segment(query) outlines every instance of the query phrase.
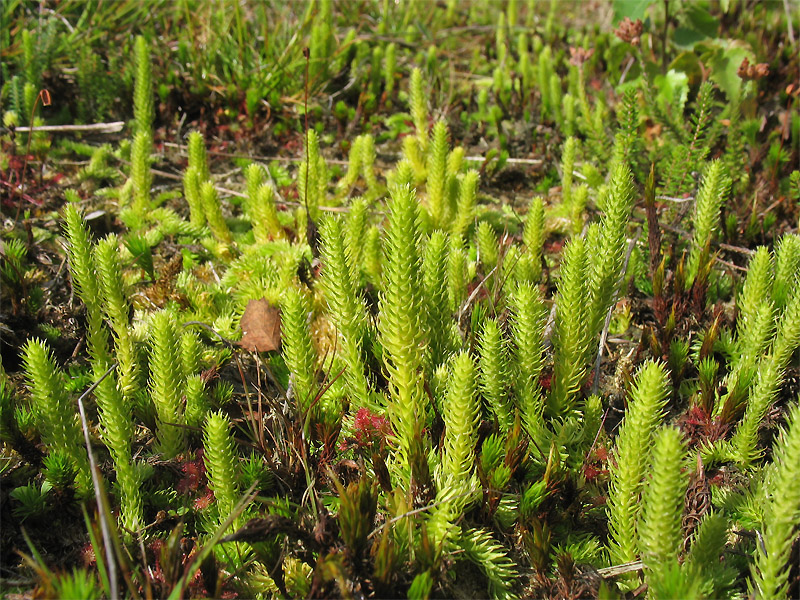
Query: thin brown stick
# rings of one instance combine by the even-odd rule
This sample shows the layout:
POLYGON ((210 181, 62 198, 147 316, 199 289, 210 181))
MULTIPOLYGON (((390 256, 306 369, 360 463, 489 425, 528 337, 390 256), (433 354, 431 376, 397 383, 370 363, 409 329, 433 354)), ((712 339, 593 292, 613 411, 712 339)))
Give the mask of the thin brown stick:
POLYGON ((81 132, 108 133, 116 133, 122 131, 125 125, 125 121, 116 121, 118 122, 99 123, 84 125, 49 125, 29 127, 17 127, 16 132, 49 132, 58 133, 81 132))

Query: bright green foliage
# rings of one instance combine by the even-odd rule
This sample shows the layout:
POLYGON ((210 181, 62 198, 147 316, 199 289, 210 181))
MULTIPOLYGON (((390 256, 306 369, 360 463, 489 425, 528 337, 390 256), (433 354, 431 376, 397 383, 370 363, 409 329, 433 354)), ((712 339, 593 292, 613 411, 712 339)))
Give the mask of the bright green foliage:
POLYGON ((86 600, 98 600, 103 597, 102 590, 98 585, 94 575, 87 570, 74 567, 72 571, 58 575, 52 583, 57 597, 62 598, 80 598, 86 600))
MULTIPOLYGON (((451 216, 451 221, 455 218, 460 194, 460 184, 461 174, 464 168, 466 151, 462 146, 456 146, 448 153, 446 167, 445 190, 445 197, 448 214, 451 216)), ((452 228, 452 221, 449 226, 452 228)))
POLYGON ((202 202, 200 195, 200 178, 199 173, 196 167, 190 167, 184 172, 183 179, 183 187, 184 195, 190 210, 190 222, 193 226, 200 227, 204 225, 206 220, 202 202))
POLYGON ((542 392, 539 386, 539 377, 542 369, 544 356, 544 329, 547 313, 539 290, 526 282, 518 286, 511 297, 511 329, 514 351, 514 390, 525 424, 529 431, 535 430, 540 422, 543 406, 542 392))
MULTIPOLYGON (((756 365, 765 353, 774 332, 775 318, 771 292, 773 286, 772 259, 770 251, 763 247, 758 247, 749 264, 747 276, 737 304, 738 311, 736 347, 737 351, 730 359, 730 371, 726 379, 727 397, 738 404, 745 396, 756 374, 756 365)), ((717 407, 722 409, 723 403, 717 407)))
POLYGON ((360 170, 363 178, 367 185, 367 197, 372 198, 377 197, 379 193, 378 182, 375 173, 375 165, 376 157, 375 142, 373 136, 369 134, 365 134, 361 136, 360 151, 360 170))
POLYGON ((638 90, 629 87, 623 94, 620 105, 617 109, 617 115, 619 126, 616 133, 612 159, 612 165, 625 164, 634 165, 638 157, 641 144, 639 133, 639 125, 638 90))
POLYGON ((427 182, 426 186, 428 206, 433 227, 438 228, 445 228, 446 224, 450 223, 451 217, 448 204, 445 197, 445 190, 447 167, 447 157, 449 148, 447 127, 444 121, 437 121, 433 128, 432 137, 427 159, 427 182))
POLYGON ((723 597, 724 592, 735 584, 736 570, 726 560, 720 561, 720 557, 724 551, 727 539, 729 525, 727 519, 719 512, 709 512, 700 523, 693 538, 691 547, 684 563, 684 570, 702 579, 700 594, 708 598, 714 598, 723 597))
POLYGON ((645 577, 647 581, 663 579, 664 569, 677 564, 678 555, 681 549, 683 539, 681 523, 685 495, 689 481, 689 473, 684 467, 686 456, 686 447, 681 431, 672 427, 665 427, 658 432, 654 439, 652 453, 652 476, 643 494, 641 523, 639 529, 640 546, 645 567, 645 577))
POLYGON ((150 192, 152 184, 152 174, 150 166, 150 156, 152 149, 152 138, 148 132, 142 130, 135 133, 131 151, 131 179, 133 186, 133 202, 132 207, 135 213, 142 215, 151 207, 150 192))
POLYGON ((781 433, 776 444, 773 463, 774 477, 766 509, 763 537, 765 545, 757 550, 755 563, 752 568, 753 586, 756 598, 786 598, 788 593, 791 549, 796 536, 800 511, 800 406, 796 402, 792 407, 786 428, 781 433))
POLYGON ((99 242, 95 249, 95 257, 104 300, 103 305, 106 316, 112 327, 115 341, 115 354, 118 365, 117 370, 120 390, 128 402, 138 387, 140 370, 129 325, 129 317, 130 307, 124 289, 118 251, 119 243, 117 236, 111 234, 99 242))
POLYGON ((382 247, 381 232, 377 225, 373 225, 367 229, 362 249, 363 255, 362 262, 364 266, 364 271, 372 285, 380 286, 382 281, 383 248, 382 247))
POLYGON ((180 364, 179 342, 173 315, 168 312, 163 311, 153 314, 151 319, 150 350, 150 379, 149 384, 151 395, 157 414, 157 449, 167 459, 174 457, 184 450, 184 432, 180 426, 184 421, 184 411, 181 405, 181 397, 184 379, 180 370, 175 367, 180 364))
POLYGON ((224 521, 233 511, 239 496, 239 473, 237 453, 230 430, 230 420, 222 411, 210 413, 206 418, 204 430, 204 459, 208 476, 209 488, 213 491, 220 522, 224 521))
POLYGON ((450 246, 447 265, 447 286, 451 312, 458 312, 467 298, 467 258, 460 239, 455 235, 450 238, 450 246))
POLYGON ((85 494, 90 492, 92 486, 88 458, 86 454, 76 409, 68 397, 65 387, 63 375, 57 367, 46 345, 38 340, 30 339, 23 348, 23 362, 27 381, 30 387, 33 406, 36 413, 38 428, 46 445, 54 451, 60 452, 69 456, 77 475, 78 489, 85 494))
POLYGON ((231 233, 227 225, 223 216, 220 201, 216 190, 210 181, 206 181, 200 185, 199 190, 202 206, 209 226, 214 236, 219 242, 227 245, 232 242, 231 233))
POLYGON ((363 147, 364 136, 357 136, 353 141, 350 148, 348 158, 347 170, 344 175, 337 184, 337 188, 343 193, 348 192, 351 187, 356 183, 362 170, 362 161, 364 154, 363 147))
POLYGON ((70 271, 74 288, 87 308, 87 343, 90 355, 99 366, 98 379, 110 363, 108 351, 108 333, 103 322, 102 299, 94 254, 88 231, 78 210, 73 202, 78 199, 73 190, 68 190, 65 195, 70 203, 64 208, 64 230, 69 243, 67 249, 70 271))
POLYGON ((535 197, 531 202, 526 218, 523 233, 523 242, 527 250, 526 256, 520 259, 523 264, 528 279, 533 283, 538 282, 541 277, 541 272, 542 254, 545 236, 544 209, 544 200, 540 197, 535 197))
POLYGON ((590 326, 589 334, 592 339, 601 332, 607 311, 613 306, 620 283, 626 248, 626 231, 633 205, 633 186, 632 175, 627 165, 623 164, 617 166, 612 174, 603 214, 601 219, 599 240, 596 245, 590 243, 588 247, 593 249, 590 262, 591 308, 588 315, 590 326))
POLYGON ((710 248, 712 239, 719 227, 721 207, 726 200, 730 187, 730 180, 725 172, 722 161, 716 160, 710 163, 704 175, 702 183, 695 202, 695 209, 693 214, 694 232, 689 257, 686 264, 686 289, 690 287, 703 266, 710 258, 710 248))
POLYGON ((427 523, 428 531, 434 543, 449 548, 460 533, 458 521, 465 509, 475 498, 479 485, 473 473, 480 415, 480 403, 477 397, 475 365, 468 353, 462 352, 453 357, 448 378, 446 397, 443 403, 443 414, 445 429, 439 477, 439 488, 434 509, 427 523))
POLYGON ((744 415, 731 440, 736 458, 743 467, 750 466, 762 454, 758 447, 758 430, 771 405, 775 399, 784 377, 784 372, 793 353, 800 345, 800 293, 795 289, 778 324, 771 352, 759 362, 756 368, 756 378, 749 395, 744 415))
POLYGON ((502 431, 507 431, 514 419, 513 408, 509 399, 507 384, 509 379, 507 346, 497 321, 492 318, 487 318, 484 322, 479 344, 480 348, 480 389, 492 413, 499 424, 502 431))
POLYGON ((451 230, 453 235, 458 237, 462 237, 466 235, 469 227, 475 218, 477 190, 479 184, 480 176, 478 172, 474 170, 469 170, 460 181, 459 192, 455 217, 451 230))
POLYGON ((151 139, 154 115, 153 88, 148 41, 142 36, 137 36, 134 49, 136 68, 136 73, 134 91, 134 116, 137 134, 144 133, 151 139))
POLYGON ((585 185, 579 185, 573 190, 570 211, 570 218, 572 222, 572 235, 579 235, 584 227, 584 212, 588 199, 589 188, 585 185))
POLYGON ((333 0, 321 0, 319 4, 319 10, 313 21, 310 44, 309 77, 313 80, 318 81, 326 77, 328 72, 328 67, 333 51, 334 38, 331 29, 333 22, 333 0))
MULTIPOLYGON (((210 180, 210 174, 206 148, 203 136, 199 131, 192 131, 188 136, 187 142, 188 168, 196 168, 200 184, 210 180)), ((252 182, 251 180, 258 176, 250 171, 251 165, 246 172, 248 193, 251 191, 252 182)))
MULTIPOLYGON (((554 117, 559 107, 553 105, 553 97, 555 94, 550 93, 551 83, 555 74, 553 68, 552 51, 549 46, 545 46, 538 54, 538 67, 537 71, 538 79, 538 88, 541 95, 541 115, 543 120, 553 121, 558 120, 554 117)), ((559 83, 557 92, 560 96, 561 91, 559 83)))
POLYGON ((186 399, 185 418, 187 426, 192 427, 201 427, 210 408, 210 404, 205 389, 205 384, 200 374, 194 374, 186 377, 185 395, 186 399))
POLYGON ((479 260, 483 268, 483 274, 488 277, 489 273, 497 266, 499 258, 499 246, 496 234, 491 224, 485 221, 481 221, 478 225, 476 237, 479 260))
POLYGON ((297 175, 297 182, 298 196, 303 204, 308 210, 312 219, 317 220, 319 216, 319 206, 325 205, 329 175, 325 161, 320 152, 318 135, 315 130, 309 129, 306 142, 306 149, 303 162, 300 163, 297 175))
POLYGON ((280 223, 274 201, 275 189, 271 183, 265 183, 257 188, 254 202, 248 205, 248 208, 253 226, 255 239, 260 243, 265 243, 271 240, 282 240, 287 237, 280 223))
POLYGON ((776 245, 775 254, 775 278, 773 292, 773 297, 776 307, 780 310, 784 308, 800 276, 800 236, 796 234, 782 236, 776 245))
POLYGON ((637 526, 640 510, 640 495, 644 486, 643 479, 650 465, 651 449, 656 430, 662 418, 667 399, 669 387, 668 377, 664 367, 657 363, 648 362, 638 372, 630 394, 627 410, 616 440, 610 470, 610 481, 607 508, 610 535, 609 546, 610 558, 614 565, 636 560, 639 549, 637 526))
POLYGON ((301 291, 294 287, 290 287, 284 292, 282 304, 281 332, 282 338, 282 352, 287 366, 292 376, 293 390, 300 417, 306 422, 307 413, 316 393, 316 354, 312 342, 309 327, 310 304, 307 298, 301 291))
POLYGON ((360 281, 361 273, 361 261, 364 250, 364 239, 367 230, 369 205, 366 199, 360 197, 354 199, 351 204, 345 228, 345 248, 354 283, 360 281))
POLYGON ((384 71, 385 93, 388 98, 391 98, 394 90, 397 61, 396 56, 397 48, 395 43, 391 42, 385 47, 384 62, 384 71))
POLYGON ((416 132, 416 138, 419 150, 423 153, 426 153, 428 148, 428 113, 425 96, 423 91, 422 74, 419 68, 414 68, 411 73, 409 83, 409 97, 410 109, 416 132))
POLYGON ((180 335, 180 349, 181 365, 183 376, 187 378, 198 373, 201 368, 201 357, 203 350, 203 345, 197 333, 186 328, 180 335))
POLYGON ((513 563, 507 556, 504 548, 492 538, 486 530, 480 529, 469 529, 462 534, 459 545, 464 551, 468 559, 472 561, 482 569, 489 580, 489 592, 492 598, 498 599, 515 597, 511 589, 517 575, 513 563))
POLYGON ((559 281, 557 288, 553 345, 554 349, 554 367, 550 394, 547 400, 547 412, 552 417, 565 416, 574 405, 577 393, 586 373, 586 357, 589 341, 587 329, 587 312, 585 286, 588 275, 588 260, 585 242, 582 238, 573 238, 564 250, 559 281))
POLYGON ((138 481, 131 462, 131 445, 133 430, 130 402, 138 386, 138 368, 135 351, 128 327, 128 305, 124 295, 117 253, 118 242, 114 236, 102 240, 93 251, 88 232, 79 213, 73 204, 68 204, 64 212, 65 230, 69 243, 68 251, 73 284, 87 308, 87 342, 92 360, 93 374, 98 383, 95 394, 100 411, 103 441, 109 449, 114 461, 122 497, 121 523, 129 530, 136 530, 143 525, 142 507, 138 481), (112 363, 108 346, 109 336, 103 320, 104 311, 111 323, 114 334, 120 386, 115 375, 105 373, 112 363))
POLYGON ((578 148, 578 142, 576 138, 572 137, 568 137, 564 143, 562 153, 562 161, 561 165, 562 171, 562 202, 568 213, 571 213, 572 201, 572 184, 576 155, 578 148))
POLYGON ((473 469, 477 442, 478 426, 480 422, 480 405, 476 393, 476 379, 475 366, 471 357, 465 351, 453 356, 450 376, 448 380, 446 401, 444 405, 443 414, 445 425, 445 434, 442 459, 442 472, 445 479, 450 478, 455 482, 463 482, 469 477, 473 469))
POLYGON ((322 221, 320 229, 321 234, 322 284, 332 320, 339 334, 341 356, 346 366, 343 377, 347 386, 351 404, 355 407, 367 406, 369 398, 369 385, 366 375, 362 351, 365 337, 367 333, 368 319, 363 300, 357 289, 353 276, 353 272, 348 263, 348 257, 343 238, 340 221, 333 218, 327 218, 322 221))
POLYGON ((447 359, 452 347, 451 325, 452 321, 447 286, 447 264, 449 244, 447 235, 440 231, 433 231, 425 247, 423 258, 422 270, 425 308, 428 318, 429 341, 428 350, 429 372, 431 373, 447 359))
POLYGON ((417 284, 421 279, 421 262, 419 254, 420 239, 418 205, 414 192, 408 187, 396 187, 391 190, 389 221, 385 241, 384 285, 380 300, 380 315, 378 324, 385 368, 389 376, 390 403, 388 409, 390 420, 398 439, 399 450, 398 457, 401 461, 407 460, 409 447, 417 432, 425 411, 422 383, 420 375, 424 361, 424 349, 427 339, 426 317, 423 312, 424 303, 421 287, 417 284))

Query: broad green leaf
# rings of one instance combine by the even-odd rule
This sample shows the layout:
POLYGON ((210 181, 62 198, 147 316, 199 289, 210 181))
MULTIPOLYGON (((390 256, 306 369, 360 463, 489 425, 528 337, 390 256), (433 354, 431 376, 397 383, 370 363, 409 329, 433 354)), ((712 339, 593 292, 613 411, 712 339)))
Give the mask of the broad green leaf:
POLYGON ((755 62, 755 56, 749 44, 743 41, 734 40, 729 42, 722 42, 718 44, 708 45, 707 52, 702 52, 700 60, 711 67, 711 73, 710 77, 726 94, 729 100, 733 101, 738 100, 741 92, 742 81, 737 72, 744 58, 748 58, 751 63, 755 62))
POLYGON ((626 17, 630 18, 633 21, 640 19, 644 20, 644 16, 646 11, 651 4, 651 0, 613 0, 612 4, 614 13, 614 23, 617 24, 626 17))
POLYGON ((657 100, 664 110, 670 111, 677 115, 682 114, 688 95, 688 78, 686 74, 682 72, 674 70, 670 70, 664 75, 660 75, 656 77, 654 83, 658 91, 657 96, 657 100))

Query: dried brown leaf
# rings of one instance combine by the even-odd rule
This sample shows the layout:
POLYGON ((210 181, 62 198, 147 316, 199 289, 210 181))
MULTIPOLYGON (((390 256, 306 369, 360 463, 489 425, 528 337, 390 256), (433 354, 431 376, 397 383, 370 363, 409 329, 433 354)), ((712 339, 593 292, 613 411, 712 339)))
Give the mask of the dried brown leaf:
POLYGON ((281 322, 279 309, 271 304, 265 298, 258 300, 250 300, 239 323, 244 335, 238 344, 243 348, 250 351, 268 352, 279 350, 281 346, 281 322))

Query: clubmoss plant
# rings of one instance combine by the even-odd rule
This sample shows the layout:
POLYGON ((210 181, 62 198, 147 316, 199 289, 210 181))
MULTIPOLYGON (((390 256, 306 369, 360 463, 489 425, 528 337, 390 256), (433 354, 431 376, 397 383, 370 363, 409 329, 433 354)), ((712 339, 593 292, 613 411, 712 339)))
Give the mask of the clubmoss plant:
POLYGON ((380 192, 378 181, 375 172, 375 162, 377 157, 375 146, 375 141, 372 135, 368 134, 363 134, 361 143, 359 148, 361 156, 360 163, 360 172, 367 186, 365 197, 369 199, 375 199, 379 196, 380 192))
POLYGON ((150 204, 150 191, 152 184, 152 175, 150 167, 150 156, 152 152, 153 124, 154 116, 153 89, 150 58, 148 44, 144 37, 137 36, 134 49, 136 68, 136 74, 134 90, 134 108, 135 130, 131 154, 131 179, 133 183, 133 209, 135 214, 143 217, 150 204))
POLYGON ((444 405, 445 434, 441 466, 443 482, 449 480, 462 483, 468 479, 473 472, 481 410, 477 395, 475 364, 468 353, 462 351, 452 358, 447 390, 447 399, 444 405))
POLYGON ((715 160, 710 163, 704 175, 703 181, 697 196, 693 217, 694 231, 690 252, 686 265, 686 289, 690 288, 698 274, 710 259, 710 246, 714 235, 719 227, 721 207, 726 200, 730 185, 730 180, 725 172, 721 161, 715 160))
POLYGON ((636 560, 640 549, 637 532, 641 508, 640 495, 644 487, 644 477, 650 464, 651 449, 656 430, 663 417, 669 389, 669 379, 664 367, 658 363, 648 362, 638 371, 631 391, 627 410, 617 437, 613 454, 614 459, 609 470, 610 480, 607 508, 609 524, 609 551, 612 564, 620 564, 636 560))
POLYGON ((190 209, 190 223, 196 227, 201 227, 205 225, 206 219, 202 200, 200 196, 200 176, 197 167, 190 167, 184 172, 183 179, 183 186, 184 196, 190 209))
POLYGON ((572 214, 572 189, 573 173, 575 166, 576 154, 578 150, 578 142, 576 138, 572 137, 568 137, 564 143, 562 153, 562 164, 561 162, 562 176, 561 180, 562 186, 562 203, 567 214, 572 214))
POLYGON ((99 372, 95 374, 99 378, 110 364, 108 345, 108 333, 103 321, 102 299, 92 243, 82 217, 76 207, 77 197, 74 191, 69 190, 64 194, 69 202, 64 210, 64 228, 68 243, 67 250, 73 286, 87 309, 87 343, 90 355, 98 366, 99 372))
POLYGON ((514 417, 513 407, 508 395, 509 370, 507 345, 496 319, 488 318, 484 321, 479 343, 480 351, 480 388, 491 412, 498 423, 501 431, 506 432, 512 424, 514 417))
POLYGON ((203 351, 203 344, 196 332, 185 328, 180 335, 180 363, 183 376, 187 378, 198 373, 202 369, 202 364, 201 360, 203 351))
POLYGON ((479 261, 483 269, 484 276, 488 277, 492 270, 497 266, 500 252, 497 236, 491 224, 485 221, 481 221, 478 225, 476 233, 476 239, 479 261))
POLYGON ((427 193, 428 210, 430 215, 431 223, 434 228, 444 228, 446 223, 450 223, 451 216, 446 196, 447 157, 449 148, 447 137, 448 133, 446 124, 442 121, 437 121, 433 128, 430 147, 427 157, 427 181, 426 185, 427 193))
POLYGON ((341 346, 340 351, 345 367, 344 377, 348 390, 352 406, 356 408, 369 406, 369 387, 364 364, 363 347, 368 328, 368 318, 363 300, 358 292, 344 242, 340 222, 334 218, 325 218, 321 224, 322 283, 331 317, 337 330, 341 346))
POLYGON ((358 282, 361 280, 362 258, 364 254, 365 236, 368 229, 369 203, 364 197, 357 197, 351 202, 344 233, 345 239, 345 249, 354 282, 358 282))
MULTIPOLYGON (((188 134, 187 143, 188 169, 195 168, 198 174, 198 180, 200 184, 210 180, 210 173, 205 142, 202 134, 198 131, 193 131, 188 134)), ((250 189, 250 177, 248 174, 248 192, 250 189)))
POLYGON ((388 410, 391 423, 397 437, 397 458, 400 463, 407 463, 412 442, 420 430, 426 411, 422 383, 420 376, 424 362, 424 348, 427 341, 426 317, 423 312, 424 302, 421 288, 415 283, 421 280, 421 262, 419 254, 420 238, 418 204, 414 191, 408 186, 391 188, 390 215, 385 241, 386 249, 383 291, 380 298, 380 314, 378 325, 380 340, 384 350, 384 364, 389 377, 390 400, 388 410))
POLYGON ((460 181, 456 212, 451 231, 453 235, 461 238, 467 235, 469 227, 474 221, 476 214, 477 193, 480 177, 478 171, 474 170, 469 170, 460 181))
POLYGON ((511 598, 515 597, 512 590, 517 574, 513 563, 502 546, 492 538, 490 533, 484 529, 472 528, 465 531, 461 536, 458 544, 465 553, 468 559, 477 565, 483 570, 489 581, 489 592, 492 598, 496 599, 511 598))
POLYGON ((94 251, 104 300, 103 306, 106 316, 112 327, 115 345, 115 356, 118 363, 117 371, 120 390, 127 401, 131 399, 139 383, 140 369, 129 324, 130 305, 125 294, 118 251, 120 240, 112 233, 98 243, 94 251))
POLYGON ((286 235, 282 226, 279 220, 277 211, 275 205, 275 187, 269 182, 258 187, 255 198, 255 202, 247 207, 251 212, 251 220, 253 224, 256 241, 261 243, 265 243, 271 240, 282 240, 286 239, 286 235))
POLYGON ((425 311, 428 317, 429 344, 427 348, 428 354, 428 367, 426 371, 429 375, 448 359, 453 348, 452 315, 450 308, 447 285, 447 264, 449 244, 448 236, 443 231, 433 231, 425 246, 422 264, 422 283, 424 291, 425 311))
POLYGON ((730 564, 727 558, 720 559, 724 552, 728 535, 729 524, 727 518, 719 512, 709 512, 702 519, 692 539, 692 544, 685 560, 683 569, 685 573, 693 574, 702 580, 699 593, 707 597, 722 597, 734 585, 736 577, 736 570, 730 564))
POLYGON ((797 516, 800 505, 800 404, 796 403, 791 408, 787 425, 782 431, 775 446, 773 465, 773 482, 765 513, 765 521, 763 533, 763 547, 758 548, 752 569, 752 588, 757 598, 786 598, 789 588, 790 560, 792 545, 797 532, 797 516))
POLYGON ((620 286, 626 248, 626 231, 633 205, 633 188, 632 175, 627 165, 623 164, 616 167, 612 174, 600 226, 599 239, 596 245, 590 243, 589 247, 597 248, 590 261, 591 308, 589 313, 590 337, 593 338, 600 334, 607 313, 614 304, 617 291, 620 286))
POLYGON ((210 181, 205 181, 200 185, 199 190, 200 197, 204 212, 209 226, 214 236, 218 242, 227 246, 232 243, 232 235, 223 216, 220 201, 216 189, 210 181))
POLYGON ((188 427, 201 427, 206 418, 210 408, 210 403, 206 391, 204 382, 200 374, 194 374, 186 377, 185 394, 186 401, 185 416, 185 420, 188 427))
POLYGON ((514 383, 514 391, 524 424, 530 434, 538 429, 542 420, 543 400, 539 380, 544 360, 544 330, 547 313, 539 290, 529 283, 521 283, 513 292, 510 303, 512 313, 510 326, 513 344, 514 383))
POLYGON ((320 152, 318 135, 315 130, 309 129, 307 133, 306 148, 303 161, 299 166, 297 181, 298 196, 309 212, 309 216, 315 221, 319 219, 319 206, 325 205, 329 175, 325 161, 320 152))
POLYGON ((770 353, 760 360, 756 368, 756 379, 751 388, 744 414, 731 440, 734 456, 741 466, 749 467, 761 456, 762 450, 758 448, 758 431, 766 414, 776 397, 785 375, 785 370, 792 355, 800 344, 800 293, 795 290, 776 328, 775 339, 770 353))
POLYGON ((582 238, 573 238, 564 250, 557 291, 553 339, 554 353, 554 367, 550 394, 547 399, 547 412, 551 417, 564 416, 574 405, 579 388, 583 381, 587 367, 586 357, 589 344, 587 304, 585 296, 585 283, 588 278, 588 261, 585 242, 582 238))
POLYGON ((737 305, 739 311, 736 333, 736 352, 731 356, 729 372, 726 378, 726 385, 728 392, 723 403, 717 405, 717 413, 727 404, 729 411, 739 407, 746 397, 747 392, 756 376, 756 367, 759 361, 766 353, 775 328, 775 313, 771 295, 773 284, 773 263, 771 254, 767 248, 759 247, 753 255, 748 266, 748 272, 737 305))
POLYGON ((785 307, 800 273, 800 235, 795 234, 787 235, 781 237, 775 247, 775 278, 773 290, 773 300, 777 308, 781 310, 785 307))
POLYGON ((118 262, 116 237, 110 236, 93 249, 84 221, 73 204, 68 204, 64 212, 65 224, 73 285, 87 309, 87 343, 92 361, 93 376, 97 381, 95 396, 100 410, 102 438, 109 450, 114 461, 121 495, 121 522, 128 531, 137 531, 143 523, 140 483, 132 465, 131 445, 133 434, 133 425, 130 405, 137 386, 138 372, 136 354, 128 328, 128 307, 122 287, 120 266, 118 262), (114 364, 108 346, 109 336, 103 320, 104 312, 108 317, 114 332, 119 378, 113 373, 105 373, 114 364))
POLYGON ((450 239, 450 245, 447 266, 447 285, 449 302, 451 312, 456 313, 461 309, 467 299, 467 258, 466 253, 463 247, 463 243, 459 236, 454 235, 450 239))
POLYGON ((298 412, 304 423, 309 423, 308 412, 316 393, 316 354, 312 342, 309 327, 309 316, 311 312, 311 307, 307 297, 298 288, 290 287, 284 292, 282 301, 281 324, 282 352, 287 366, 292 376, 292 387, 297 406, 298 412))
POLYGON ((148 43, 144 36, 137 36, 134 47, 136 71, 134 90, 134 114, 136 133, 146 133, 152 140, 152 128, 154 117, 152 71, 148 43))
POLYGON ((239 486, 239 473, 237 453, 230 430, 230 420, 222 411, 209 413, 205 421, 204 432, 204 460, 210 488, 214 494, 220 522, 224 521, 233 511, 240 495, 239 486))
POLYGON ((91 473, 76 410, 66 392, 63 375, 56 365, 45 343, 31 338, 23 348, 23 362, 27 381, 31 391, 32 405, 37 417, 36 420, 44 442, 52 449, 69 456, 77 475, 78 492, 84 495, 89 494, 92 488, 91 473))
POLYGON ((542 257, 545 235, 545 225, 544 202, 540 196, 532 199, 527 215, 523 232, 523 242, 528 252, 520 260, 520 267, 523 271, 524 277, 533 283, 537 282, 541 279, 542 271, 542 257))
POLYGON ((422 73, 420 69, 414 68, 411 73, 409 81, 409 100, 411 115, 416 131, 416 135, 417 147, 422 154, 426 154, 428 147, 428 111, 426 103, 426 98, 423 90, 422 73))
POLYGON ((683 468, 686 461, 686 447, 681 431, 672 427, 664 427, 654 436, 652 454, 652 477, 643 493, 641 523, 639 529, 640 546, 645 567, 645 578, 656 596, 662 596, 659 589, 668 577, 671 570, 678 568, 678 556, 682 546, 683 538, 681 527, 684 499, 689 482, 689 472, 683 468))
POLYGON ((150 165, 150 156, 152 149, 152 139, 146 131, 137 131, 134 137, 131 152, 131 177, 133 192, 133 210, 136 215, 142 217, 150 207, 151 203, 150 191, 152 184, 152 175, 150 165))
POLYGON ((182 452, 185 448, 184 431, 181 426, 184 422, 184 408, 181 402, 184 377, 177 367, 180 363, 179 341, 173 315, 165 311, 160 311, 151 316, 150 349, 150 378, 149 385, 152 399, 157 415, 157 428, 156 432, 157 450, 167 459, 173 458, 182 452))

